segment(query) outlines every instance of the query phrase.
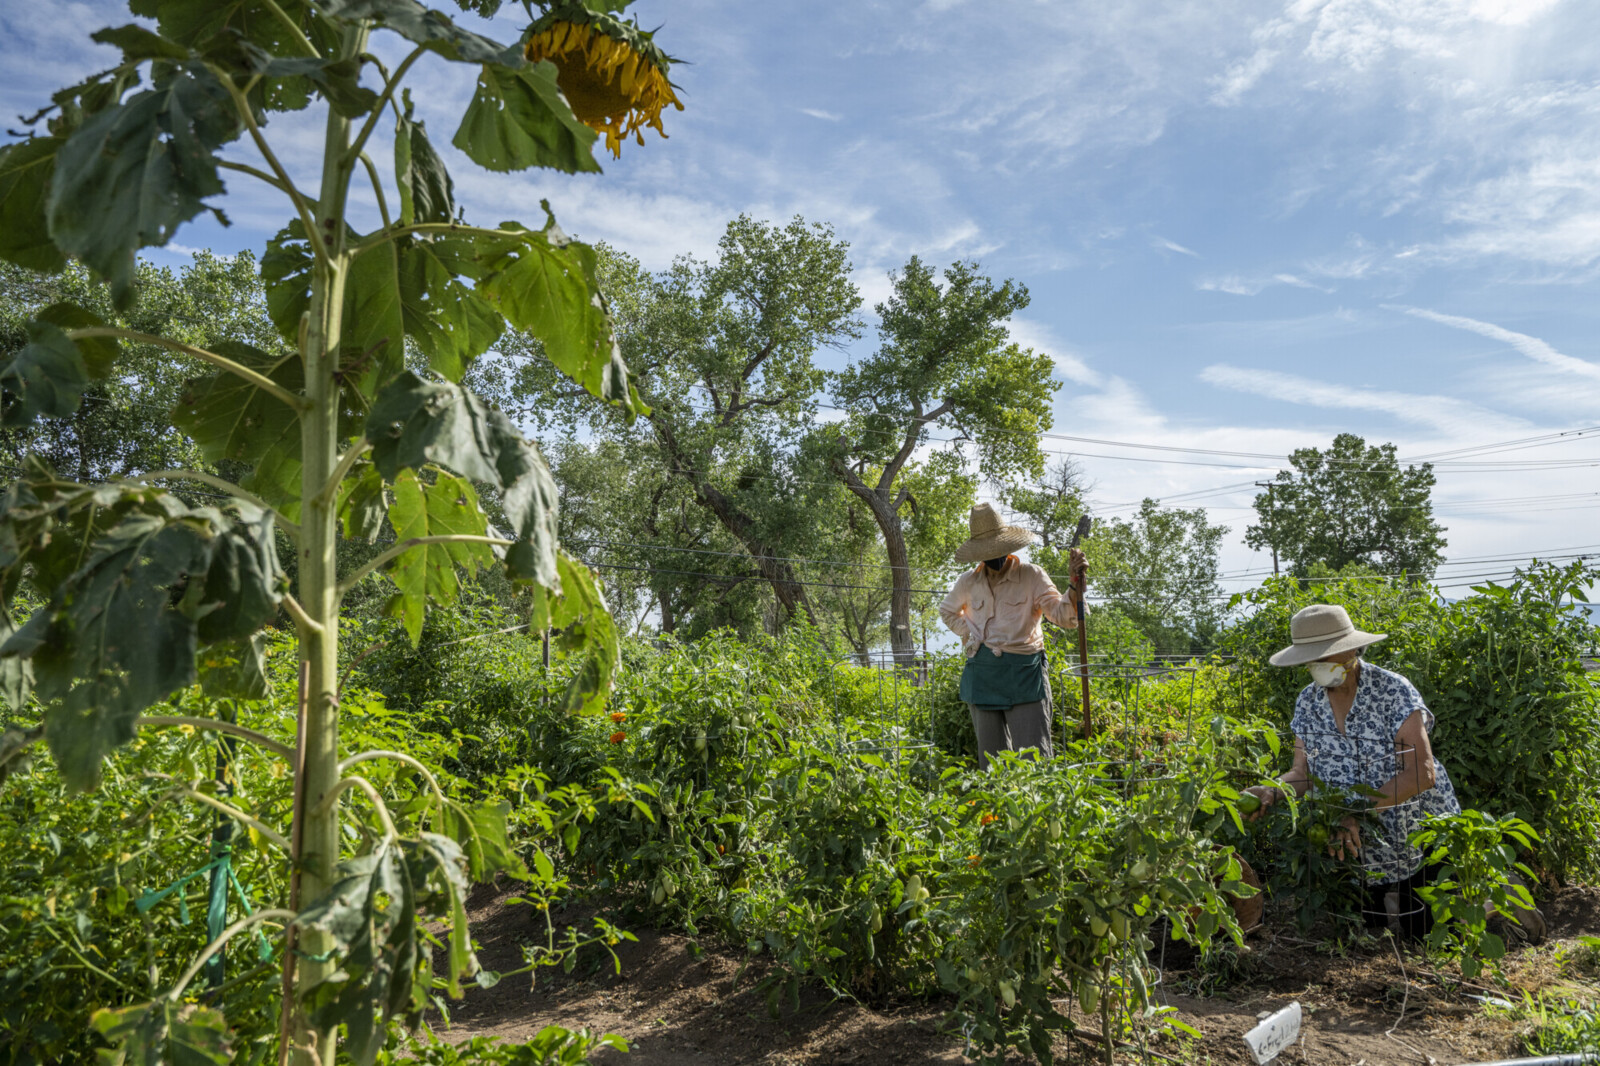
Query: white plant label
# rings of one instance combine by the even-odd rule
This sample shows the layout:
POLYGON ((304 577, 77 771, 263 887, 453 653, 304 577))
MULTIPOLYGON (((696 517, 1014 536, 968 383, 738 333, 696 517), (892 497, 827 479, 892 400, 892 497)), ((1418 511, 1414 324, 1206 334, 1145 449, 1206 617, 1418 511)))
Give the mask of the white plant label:
POLYGON ((1299 1002, 1294 1002, 1266 1018, 1242 1037, 1255 1063, 1260 1066, 1269 1062, 1295 1042, 1300 1032, 1302 1016, 1299 1002))

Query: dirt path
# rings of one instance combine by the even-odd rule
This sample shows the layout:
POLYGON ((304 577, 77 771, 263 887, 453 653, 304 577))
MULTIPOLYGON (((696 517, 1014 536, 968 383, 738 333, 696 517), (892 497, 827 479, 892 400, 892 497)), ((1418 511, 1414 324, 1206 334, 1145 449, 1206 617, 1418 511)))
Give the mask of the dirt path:
MULTIPOLYGON (((525 977, 510 978, 490 990, 473 990, 454 1009, 449 1039, 488 1035, 525 1040, 549 1023, 613 1033, 631 1042, 631 1054, 602 1053, 596 1062, 656 1066, 818 1066, 837 1063, 900 1066, 965 1062, 962 1039, 947 1019, 949 1002, 914 1000, 881 1011, 808 992, 799 1009, 772 1020, 754 986, 761 971, 754 965, 735 981, 742 960, 736 952, 714 949, 697 953, 687 937, 655 931, 639 931, 639 942, 618 945, 624 972, 542 976, 531 990, 525 977)), ((1251 939, 1248 952, 1236 957, 1225 995, 1200 997, 1208 977, 1191 954, 1172 950, 1160 994, 1181 1019, 1202 1031, 1202 1040, 1165 1040, 1150 1046, 1170 1061, 1227 1066, 1251 1063, 1240 1037, 1262 1015, 1298 1000, 1305 1012, 1304 1041, 1277 1060, 1292 1066, 1374 1066, 1472 1063, 1516 1053, 1516 1027, 1484 1016, 1480 1004, 1448 991, 1419 957, 1380 953, 1333 955, 1271 923, 1266 934, 1251 939)), ((531 909, 504 905, 506 896, 484 886, 469 905, 483 961, 492 970, 513 970, 521 965, 520 944, 535 935, 531 909)), ((1552 941, 1600 933, 1600 889, 1568 889, 1545 907, 1552 941)), ((1515 986, 1535 990, 1557 981, 1551 949, 1514 954, 1505 967, 1515 986)), ((1063 1039, 1058 1048, 1065 1058, 1072 1042, 1063 1039)))

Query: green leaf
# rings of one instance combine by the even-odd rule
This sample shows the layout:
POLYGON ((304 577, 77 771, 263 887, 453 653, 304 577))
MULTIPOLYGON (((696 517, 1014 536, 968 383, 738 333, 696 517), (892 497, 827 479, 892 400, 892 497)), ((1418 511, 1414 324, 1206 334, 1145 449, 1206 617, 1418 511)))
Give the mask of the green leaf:
MULTIPOLYGON (((378 382, 388 380, 404 366, 404 324, 395 242, 382 241, 353 258, 347 272, 340 342, 340 366, 347 391, 370 397, 378 382)), ((268 313, 285 341, 297 345, 302 317, 309 308, 314 260, 298 219, 274 236, 262 261, 262 275, 267 297, 268 313)))
POLYGON ((344 536, 349 539, 374 543, 381 531, 389 506, 382 477, 372 463, 361 460, 339 487, 338 509, 344 536))
POLYGON ((330 17, 347 21, 370 20, 447 59, 454 61, 518 65, 525 63, 518 48, 506 46, 476 33, 458 27, 449 18, 413 0, 327 0, 322 6, 330 17))
POLYGON ((59 249, 82 259, 109 281, 116 306, 125 308, 132 301, 136 251, 142 247, 165 245, 177 228, 205 209, 204 198, 223 193, 215 150, 237 137, 241 128, 228 93, 214 75, 196 63, 167 70, 155 88, 137 94, 88 118, 59 149, 47 207, 50 235, 59 249))
POLYGON ((394 149, 396 185, 399 191, 401 224, 440 222, 449 223, 456 215, 452 178, 427 138, 424 123, 412 119, 413 107, 408 89, 403 94, 404 110, 396 125, 394 149))
MULTIPOLYGON (((260 74, 274 57, 302 57, 305 53, 298 36, 285 24, 285 19, 301 29, 322 55, 338 54, 340 27, 318 15, 308 0, 209 0, 203 4, 187 0, 132 0, 129 6, 133 14, 156 19, 161 36, 241 74, 260 74)), ((250 97, 268 110, 299 110, 311 103, 315 86, 309 78, 268 76, 250 97)))
MULTIPOLYGON (((560 596, 552 594, 547 623, 558 632, 557 643, 565 652, 584 652, 584 661, 569 683, 563 697, 563 707, 570 713, 592 713, 602 710, 620 659, 620 637, 593 572, 563 552, 558 554, 560 596)), ((540 590, 535 590, 535 598, 540 597, 540 590)))
POLYGON ((542 167, 570 173, 601 171, 591 149, 598 134, 574 117, 557 85, 555 66, 548 62, 514 68, 489 62, 482 67, 474 95, 451 142, 472 160, 490 171, 505 172, 542 167))
POLYGON ((490 304, 457 279, 458 275, 476 268, 471 258, 476 246, 469 240, 449 238, 433 240, 404 240, 398 243, 399 292, 405 332, 428 359, 431 369, 448 380, 459 381, 472 360, 495 344, 503 333, 504 319, 490 304))
POLYGON ((361 1066, 370 1066, 386 1039, 388 1022, 393 1015, 406 1013, 420 955, 417 936, 417 892, 400 843, 386 840, 372 852, 340 863, 335 882, 324 897, 303 911, 295 923, 304 928, 323 930, 331 936, 340 964, 332 977, 313 988, 308 998, 314 1023, 320 1026, 347 1025, 347 1055, 361 1066))
POLYGON ((379 97, 375 91, 360 85, 361 63, 355 56, 332 60, 310 57, 272 57, 259 67, 259 72, 270 79, 303 78, 312 84, 337 115, 352 119, 367 115, 376 105, 379 97))
MULTIPOLYGON (((445 535, 485 535, 486 521, 470 481, 440 472, 432 485, 424 483, 414 471, 401 471, 394 480, 394 501, 388 513, 398 543, 409 539, 445 535)), ((419 642, 426 603, 449 605, 457 601, 458 583, 455 569, 458 564, 471 575, 479 565, 487 565, 494 556, 487 545, 479 543, 448 543, 417 545, 396 558, 388 571, 399 591, 398 610, 414 646, 419 642)))
POLYGON ((595 253, 590 246, 568 239, 552 222, 544 232, 507 232, 508 239, 485 254, 480 289, 517 329, 530 333, 542 342, 546 355, 554 365, 596 397, 622 405, 630 416, 647 411, 631 387, 600 289, 595 253))
POLYGON ((135 63, 147 60, 162 59, 180 62, 192 58, 189 49, 180 44, 137 24, 127 24, 119 27, 101 29, 91 35, 91 40, 115 47, 122 51, 125 62, 135 63))
POLYGON ((91 1027, 115 1047, 114 1051, 102 1054, 101 1062, 122 1066, 225 1066, 232 1061, 227 1025, 222 1013, 212 1008, 160 999, 153 1002, 119 1009, 99 1008, 90 1018, 91 1027))
POLYGON ((204 652, 199 671, 200 682, 204 693, 214 698, 265 699, 270 695, 270 684, 266 674, 265 649, 265 635, 258 632, 243 640, 213 645, 204 652))
POLYGON ((388 381, 404 367, 404 343, 405 325, 402 314, 397 250, 393 241, 382 241, 354 257, 346 274, 344 327, 340 347, 340 366, 364 396, 372 396, 380 382, 388 381))
POLYGON ((394 482, 402 469, 417 470, 430 462, 471 480, 489 483, 503 492, 503 510, 513 527, 510 538, 516 542, 504 555, 509 577, 518 581, 534 581, 549 587, 556 583, 557 499, 553 477, 537 448, 523 439, 504 414, 489 407, 468 389, 446 382, 424 382, 408 370, 382 389, 368 414, 366 436, 373 444, 372 461, 387 480, 394 482))
MULTIPOLYGON (((103 379, 109 376, 120 353, 120 346, 118 340, 109 336, 73 340, 92 379, 103 379)), ((91 327, 103 327, 107 325, 104 319, 81 307, 68 302, 57 302, 41 309, 33 316, 38 320, 67 331, 91 327)))
POLYGON ((94 786, 103 755, 134 737, 134 719, 147 707, 194 681, 200 621, 217 614, 213 630, 222 636, 238 632, 282 591, 283 577, 261 543, 271 541, 266 520, 237 522, 211 508, 193 508, 154 487, 124 484, 63 487, 41 463, 28 471, 33 480, 13 483, 0 498, 0 564, 10 585, 24 574, 50 600, 0 644, 0 659, 26 660, 32 668, 48 741, 67 784, 78 790, 94 786), (236 596, 243 608, 207 596, 214 561, 220 574, 240 577, 236 596))
MULTIPOLYGON (((444 818, 446 834, 459 844, 466 859, 468 875, 475 882, 490 881, 496 872, 504 872, 517 879, 530 880, 530 874, 510 843, 506 820, 510 812, 509 802, 501 800, 494 803, 479 804, 469 808, 454 804, 447 805, 444 818)), ((541 852, 536 855, 536 864, 541 857, 547 865, 549 861, 541 852)))
POLYGON ((273 515, 245 502, 234 503, 239 514, 227 535, 214 540, 197 615, 197 638, 204 644, 245 640, 277 616, 288 584, 277 555, 273 515))
POLYGON ((44 322, 30 321, 24 325, 29 341, 0 372, 0 385, 11 398, 0 424, 9 429, 27 429, 39 416, 64 417, 75 412, 89 383, 88 370, 78 348, 61 329, 44 322))
POLYGON ((57 156, 65 139, 57 137, 31 137, 0 148, 0 258, 33 270, 53 273, 64 268, 66 258, 50 238, 46 208, 57 156))
MULTIPOLYGON (((298 412, 250 382, 228 371, 220 371, 187 381, 172 415, 173 424, 195 441, 207 463, 230 461, 252 466, 252 472, 240 484, 275 506, 292 520, 298 516, 301 487, 301 430, 298 412)), ((214 344, 213 351, 262 374, 293 394, 303 391, 303 368, 298 356, 275 357, 244 343, 225 341, 214 344)))

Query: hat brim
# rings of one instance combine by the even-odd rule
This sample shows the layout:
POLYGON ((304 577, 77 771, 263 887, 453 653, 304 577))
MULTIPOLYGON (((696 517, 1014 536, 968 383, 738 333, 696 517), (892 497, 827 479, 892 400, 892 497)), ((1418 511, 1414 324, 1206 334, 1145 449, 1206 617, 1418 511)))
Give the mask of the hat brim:
POLYGON ((954 557, 956 562, 976 562, 1000 557, 1033 543, 1036 538, 1033 533, 1020 526, 1004 526, 992 533, 969 539, 956 550, 954 557))
POLYGON ((1373 634, 1358 630, 1319 642, 1306 644, 1293 644, 1271 656, 1269 662, 1272 666, 1285 667, 1304 665, 1332 655, 1361 649, 1386 638, 1386 634, 1373 634))

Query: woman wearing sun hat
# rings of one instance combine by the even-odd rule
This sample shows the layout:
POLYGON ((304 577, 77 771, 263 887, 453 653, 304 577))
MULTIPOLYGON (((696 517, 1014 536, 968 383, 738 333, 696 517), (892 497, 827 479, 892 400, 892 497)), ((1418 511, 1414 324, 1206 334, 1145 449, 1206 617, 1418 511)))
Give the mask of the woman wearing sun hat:
MULTIPOLYGON (((955 561, 979 564, 960 576, 939 608, 945 624, 961 639, 966 660, 960 683, 960 696, 968 705, 977 739, 980 766, 987 768, 989 756, 999 751, 1036 749, 1048 758, 1053 754, 1050 737, 1051 700, 1041 624, 1045 618, 1067 629, 1079 624, 1072 597, 1061 593, 1043 569, 1012 554, 1032 542, 1033 534, 1022 527, 1004 524, 992 504, 981 503, 971 509, 968 538, 955 552, 955 561)), ((1082 552, 1073 548, 1069 562, 1071 588, 1081 592, 1086 566, 1082 552)))
MULTIPOLYGON (((1367 874, 1368 898, 1363 908, 1369 927, 1386 924, 1385 894, 1396 892, 1403 934, 1415 937, 1425 936, 1432 924, 1431 912, 1414 893, 1437 872, 1423 865, 1422 852, 1407 841, 1423 816, 1458 814, 1461 808, 1445 768, 1434 755, 1428 738, 1435 721, 1416 688, 1405 677, 1362 660, 1362 651, 1387 636, 1357 630, 1343 606, 1313 605, 1298 611, 1290 621, 1291 645, 1269 658, 1274 667, 1307 667, 1313 681, 1299 693, 1290 727, 1295 737, 1294 764, 1282 780, 1300 796, 1310 789, 1313 777, 1331 787, 1365 786, 1382 794, 1370 801, 1382 828, 1363 837, 1353 816, 1347 817, 1328 847, 1331 855, 1358 859, 1367 874)), ((1283 797, 1279 788, 1259 786, 1248 790, 1261 800, 1263 810, 1283 797)))

